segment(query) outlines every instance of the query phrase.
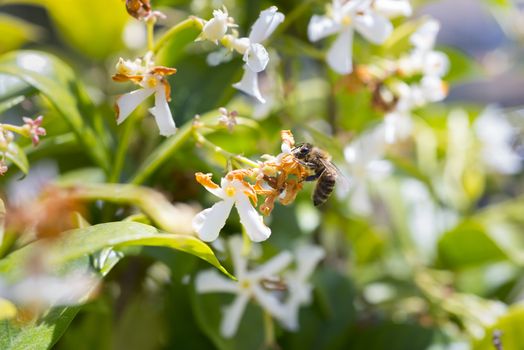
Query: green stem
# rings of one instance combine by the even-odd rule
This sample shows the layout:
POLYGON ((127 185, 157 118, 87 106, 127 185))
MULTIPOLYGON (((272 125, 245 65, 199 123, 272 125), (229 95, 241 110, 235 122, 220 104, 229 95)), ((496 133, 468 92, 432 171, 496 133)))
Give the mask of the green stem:
POLYGON ((214 152, 219 154, 228 159, 234 160, 247 165, 254 168, 259 166, 259 164, 247 158, 240 155, 229 152, 218 146, 213 143, 207 139, 201 134, 195 131, 194 136, 197 142, 202 145, 214 152))
POLYGON ((193 125, 192 122, 188 122, 178 130, 176 134, 170 137, 166 140, 149 155, 138 170, 134 176, 130 181, 133 184, 141 184, 161 165, 177 150, 188 141, 187 140, 191 138, 193 129, 193 125))
POLYGON ((30 137, 28 130, 21 126, 19 126, 8 124, 0 124, 0 128, 6 130, 14 132, 22 136, 26 137, 30 137))
POLYGON ((133 130, 135 125, 135 118, 131 117, 127 122, 124 127, 117 150, 114 160, 114 164, 109 177, 109 182, 119 182, 124 164, 125 160, 126 152, 128 148, 133 130))
POLYGON ((187 19, 179 23, 168 30, 157 42, 152 49, 153 53, 158 53, 162 48, 172 37, 189 28, 193 28, 201 30, 203 26, 202 22, 196 17, 192 16, 187 19))
POLYGON ((275 344, 274 322, 271 316, 268 312, 264 310, 263 315, 264 313, 264 330, 265 328, 264 338, 265 346, 268 348, 273 348, 275 344))
POLYGON ((147 43, 148 51, 153 51, 154 47, 154 30, 155 20, 153 19, 146 21, 147 35, 147 43))

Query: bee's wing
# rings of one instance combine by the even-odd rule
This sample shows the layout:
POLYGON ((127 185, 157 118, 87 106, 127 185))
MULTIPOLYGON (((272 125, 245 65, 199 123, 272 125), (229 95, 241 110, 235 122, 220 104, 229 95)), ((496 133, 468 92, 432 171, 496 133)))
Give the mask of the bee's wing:
POLYGON ((339 191, 343 193, 345 193, 349 192, 350 186, 350 182, 348 176, 347 176, 332 162, 326 159, 321 159, 322 164, 323 164, 326 169, 327 170, 333 172, 337 174, 336 187, 338 187, 339 191))

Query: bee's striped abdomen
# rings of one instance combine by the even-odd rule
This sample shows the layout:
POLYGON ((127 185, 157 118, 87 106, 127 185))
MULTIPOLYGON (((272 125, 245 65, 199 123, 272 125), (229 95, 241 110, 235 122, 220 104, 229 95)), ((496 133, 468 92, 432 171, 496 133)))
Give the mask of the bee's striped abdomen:
POLYGON ((331 172, 326 170, 322 174, 318 179, 315 189, 313 193, 313 202, 315 206, 319 206, 325 202, 333 191, 336 181, 337 175, 335 172, 331 172))

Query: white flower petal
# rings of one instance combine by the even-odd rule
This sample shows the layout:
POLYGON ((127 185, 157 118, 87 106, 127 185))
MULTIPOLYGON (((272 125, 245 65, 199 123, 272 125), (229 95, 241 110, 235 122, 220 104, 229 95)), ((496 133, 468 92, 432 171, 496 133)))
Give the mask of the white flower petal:
POLYGON ((366 14, 362 15, 355 16, 355 27, 358 32, 369 41, 375 44, 380 44, 384 42, 391 34, 393 30, 393 26, 390 21, 386 18, 382 16, 372 12, 367 12, 366 14))
POLYGON ((424 57, 423 68, 423 75, 431 75, 441 77, 445 75, 448 72, 450 64, 449 59, 447 55, 441 52, 435 51, 431 51, 426 53, 424 57))
POLYGON ((372 214, 372 205, 370 195, 369 195, 366 183, 357 182, 359 183, 354 183, 353 192, 350 198, 350 208, 357 214, 366 216, 372 214))
POLYGON ((286 329, 290 331, 297 331, 299 328, 299 323, 298 321, 300 305, 299 299, 293 296, 290 296, 290 299, 286 301, 285 306, 285 310, 279 320, 286 329))
POLYGON ((252 43, 249 47, 244 54, 243 59, 246 64, 250 70, 257 73, 262 71, 266 68, 269 61, 269 55, 267 51, 263 45, 256 43, 252 43))
POLYGON ((389 18, 401 16, 411 16, 412 12, 412 7, 408 0, 376 0, 373 4, 374 9, 381 14, 389 18))
POLYGON ((244 74, 240 82, 233 84, 233 87, 251 96, 256 98, 260 103, 266 103, 265 99, 262 96, 259 90, 258 83, 258 73, 254 72, 246 66, 244 66, 244 74))
POLYGON ((258 285, 254 285, 252 290, 255 297, 257 301, 262 307, 264 309, 277 319, 281 319, 283 317, 286 310, 284 304, 279 301, 274 295, 269 292, 265 291, 262 287, 258 285))
POLYGON ((416 32, 411 35, 410 39, 411 43, 418 49, 423 50, 429 50, 434 47, 437 36, 440 29, 440 25, 438 21, 431 19, 426 22, 418 28, 416 32))
POLYGON ((297 268, 296 274, 299 279, 303 281, 307 280, 313 272, 317 264, 324 258, 325 254, 324 249, 318 246, 310 245, 302 245, 297 248, 295 254, 296 258, 297 268))
POLYGON ((327 61, 331 68, 336 72, 340 74, 347 74, 351 73, 352 69, 352 54, 353 34, 353 30, 351 27, 347 27, 339 34, 336 40, 332 46, 329 50, 327 56, 327 61))
POLYGON ((268 38, 272 34, 279 24, 283 22, 285 17, 282 13, 278 12, 277 6, 273 6, 265 10, 260 13, 259 17, 253 25, 249 34, 249 38, 252 43, 260 43, 268 38))
POLYGON ((313 15, 309 23, 308 28, 308 37, 310 41, 314 42, 338 32, 342 29, 341 25, 328 16, 323 16, 313 15))
POLYGON ((163 86, 159 86, 155 93, 155 106, 149 109, 150 113, 154 116, 160 131, 160 135, 165 136, 170 136, 176 133, 176 127, 168 104, 163 86))
POLYGON ((384 129, 385 137, 386 142, 391 144, 403 139, 404 139, 410 135, 413 127, 412 124, 411 115, 403 113, 391 112, 386 115, 384 121, 385 125, 384 129))
POLYGON ((251 204, 247 196, 243 195, 244 196, 237 196, 236 201, 236 207, 240 217, 240 222, 244 227, 247 234, 253 242, 259 242, 264 241, 270 237, 271 233, 270 228, 265 225, 262 217, 251 204))
POLYGON ((238 293, 238 284, 230 279, 225 277, 215 270, 206 270, 201 272, 196 276, 195 285, 196 291, 199 293, 219 292, 234 293, 238 293))
POLYGON ((220 329, 221 335, 227 338, 231 338, 236 333, 241 319, 247 304, 249 300, 249 295, 245 294, 239 294, 235 299, 233 303, 224 309, 223 316, 220 329))
POLYGON ((283 251, 259 267, 255 270, 249 273, 249 276, 254 280, 263 278, 267 278, 272 277, 277 274, 288 266, 291 262, 293 258, 292 254, 287 251, 283 251))
POLYGON ((233 263, 235 274, 238 279, 243 279, 246 274, 247 268, 247 262, 248 264, 247 258, 243 254, 243 241, 242 236, 238 235, 232 237, 228 240, 228 244, 231 258, 233 263))
POLYGON ((220 231, 224 226, 234 203, 232 200, 224 200, 214 204, 211 208, 207 208, 199 213, 193 218, 192 225, 194 229, 202 240, 207 242, 214 241, 218 236, 220 231))
POLYGON ((151 88, 149 89, 139 89, 123 95, 117 99, 116 104, 118 109, 117 124, 121 124, 144 100, 155 92, 155 89, 151 88))
POLYGON ((435 102, 443 100, 447 95, 447 87, 445 83, 438 77, 434 76, 424 76, 421 81, 421 85, 420 85, 424 100, 431 102, 435 102))

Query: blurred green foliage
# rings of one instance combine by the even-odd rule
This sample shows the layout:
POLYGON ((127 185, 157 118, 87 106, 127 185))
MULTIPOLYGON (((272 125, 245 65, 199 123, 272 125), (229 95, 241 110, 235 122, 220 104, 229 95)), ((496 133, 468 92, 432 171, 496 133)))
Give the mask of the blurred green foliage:
MULTIPOLYGON (((314 295, 312 304, 300 310, 300 329, 293 333, 274 323, 269 327, 261 307, 250 302, 235 338, 224 340, 219 331, 222 308, 232 298, 219 294, 198 295, 194 285, 194 275, 211 264, 227 275, 232 267, 222 251, 191 236, 190 220, 197 206, 208 207, 213 201, 194 180, 194 172, 212 172, 216 180, 235 164, 235 158, 199 143, 193 127, 195 120, 211 127, 201 133, 213 144, 234 155, 257 159, 263 154, 279 154, 279 130, 292 129, 298 142, 309 141, 330 152, 344 174, 352 170, 343 157, 345 146, 383 121, 383 113, 372 106, 372 92, 366 89, 354 90, 349 77, 335 75, 323 62, 323 51, 329 43, 311 44, 305 35, 309 18, 323 8, 324 2, 295 0, 267 1, 227 0, 223 1, 245 34, 262 9, 274 4, 288 17, 269 44, 272 60, 265 77, 273 91, 269 107, 256 105, 230 87, 241 78, 242 62, 239 55, 215 68, 206 64, 206 56, 217 48, 213 44, 193 41, 200 33, 192 26, 168 38, 157 56, 157 64, 178 68, 177 74, 169 77, 173 99, 171 106, 179 131, 168 139, 160 137, 146 107, 141 107, 118 128, 114 122, 114 97, 127 89, 110 82, 118 56, 134 59, 147 51, 126 46, 123 33, 138 22, 126 14, 123 1, 3 0, 0 4, 44 8, 50 23, 46 28, 6 15, 0 15, 0 108, 5 122, 23 115, 44 114, 47 134, 37 149, 23 143, 6 157, 25 174, 31 174, 30 164, 52 159, 60 172, 54 185, 71 192, 85 204, 91 226, 84 222, 62 235, 51 249, 27 233, 7 231, 1 247, 0 277, 14 281, 24 273, 30 256, 43 250, 61 270, 94 268, 103 283, 87 304, 48 309, 40 317, 0 321, 0 349, 267 349, 449 349, 455 346, 478 349, 494 349, 493 338, 500 330, 503 349, 523 349, 522 268, 524 262, 522 172, 507 176, 492 171, 481 161, 482 144, 472 129, 484 106, 433 104, 415 111, 413 137, 388 148, 387 159, 395 169, 388 178, 367 182, 373 210, 368 216, 353 211, 348 195, 332 196, 323 208, 314 208, 309 197, 314 185, 306 184, 304 192, 288 207, 277 205, 268 222, 273 236, 262 244, 262 260, 284 249, 291 249, 298 240, 313 241, 326 249, 326 259, 313 275, 314 295), (239 112, 238 124, 232 133, 217 126, 218 106, 239 112), (39 44, 38 40, 55 31, 59 44, 39 44)), ((409 49, 409 37, 421 23, 419 18, 400 23, 384 46, 375 46, 356 38, 354 61, 368 63, 377 57, 397 57, 409 49)), ((212 1, 152 1, 169 16, 157 24, 157 40, 176 24, 193 15, 210 18, 212 9, 222 5, 212 1)), ((480 64, 455 48, 442 48, 452 65, 445 79, 452 86, 484 74, 480 64)), ((8 185, 23 176, 12 169, 1 181, 9 212, 8 185)), ((229 219, 221 234, 226 237, 242 231, 237 218, 229 219)), ((487 1, 498 6, 510 6, 507 1, 487 1)), ((4 309, 0 298, 0 319, 4 309)))

